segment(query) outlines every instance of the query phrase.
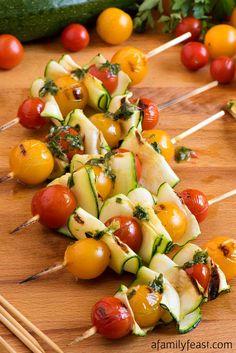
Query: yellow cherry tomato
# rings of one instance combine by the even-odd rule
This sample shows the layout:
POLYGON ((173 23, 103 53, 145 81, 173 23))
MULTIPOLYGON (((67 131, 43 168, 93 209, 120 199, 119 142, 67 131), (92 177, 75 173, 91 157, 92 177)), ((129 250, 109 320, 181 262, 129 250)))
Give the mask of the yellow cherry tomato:
POLYGON ((82 81, 75 80, 71 77, 67 76, 63 76, 55 80, 55 84, 59 89, 55 97, 60 109, 62 114, 64 117, 70 112, 75 109, 83 109, 87 105, 88 99, 88 93, 87 89, 82 81))
POLYGON ((231 238, 227 237, 220 236, 212 239, 202 247, 207 251, 209 255, 212 259, 220 268, 224 273, 227 279, 228 280, 229 280, 236 276, 236 240, 231 238))
POLYGON ((131 18, 128 14, 121 10, 117 8, 107 8, 100 14, 97 20, 96 29, 99 36, 106 42, 114 45, 119 44, 123 42, 128 39, 131 35, 133 30, 133 23, 131 18))
POLYGON ((171 142, 171 138, 168 133, 162 130, 146 130, 142 132, 142 136, 147 140, 147 142, 151 144, 156 143, 158 148, 158 146, 159 146, 161 153, 167 161, 169 161, 173 159, 175 151, 173 143, 171 142))
POLYGON ((75 276, 81 279, 91 279, 95 278, 99 276, 104 272, 108 265, 110 260, 110 251, 106 243, 101 240, 96 240, 92 238, 86 238, 80 240, 69 246, 66 250, 64 258, 64 263, 68 271, 72 273, 75 276))
POLYGON ((11 170, 14 176, 22 182, 26 184, 33 185, 39 184, 46 180, 52 172, 54 165, 54 161, 53 157, 51 153, 45 144, 41 141, 32 139, 33 140, 25 140, 13 148, 10 154, 9 162, 11 170))
POLYGON ((107 198, 110 193, 113 186, 112 180, 111 179, 105 172, 101 167, 97 166, 93 166, 93 170, 95 174, 95 182, 98 193, 104 201, 107 198))
POLYGON ((105 139, 110 147, 113 148, 117 147, 121 138, 121 127, 119 122, 115 121, 111 118, 102 113, 97 113, 99 114, 95 114, 90 117, 91 122, 101 131, 105 139))
POLYGON ((143 80, 147 73, 148 69, 148 62, 146 57, 143 52, 133 47, 124 47, 117 51, 113 56, 111 60, 111 61, 114 65, 116 63, 120 65, 121 69, 122 70, 129 76, 132 81, 132 85, 133 85, 137 84, 143 80))
POLYGON ((163 225, 166 229, 170 235, 173 241, 174 242, 178 241, 184 234, 187 228, 187 219, 185 214, 178 206, 173 203, 166 202, 159 204, 155 205, 155 211, 163 225))
POLYGON ((229 25, 224 24, 220 24, 215 26, 208 30, 207 34, 206 32, 204 43, 208 50, 210 55, 212 58, 216 58, 220 56, 224 56, 233 57, 236 53, 236 29, 233 27, 229 25))
POLYGON ((134 314, 135 319, 140 327, 144 328, 149 327, 155 326, 160 319, 163 313, 163 309, 161 308, 160 304, 162 297, 161 293, 156 292, 150 287, 146 285, 137 285, 139 286, 129 289, 129 302, 131 307, 134 314))

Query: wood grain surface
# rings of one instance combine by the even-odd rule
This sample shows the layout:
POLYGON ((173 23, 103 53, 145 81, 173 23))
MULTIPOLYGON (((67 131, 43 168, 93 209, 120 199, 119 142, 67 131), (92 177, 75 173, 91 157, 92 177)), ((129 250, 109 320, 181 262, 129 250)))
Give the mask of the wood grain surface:
MULTIPOLYGON (((203 306, 203 319, 201 324, 189 334, 178 336, 174 325, 160 327, 144 338, 131 336, 119 341, 108 341, 97 335, 73 347, 67 347, 68 343, 90 326, 90 313, 92 305, 100 298, 106 295, 112 295, 121 282, 128 284, 132 276, 126 275, 121 278, 109 270, 99 279, 88 282, 82 281, 76 282, 72 276, 65 271, 26 285, 17 284, 21 279, 49 265, 62 260, 64 252, 69 240, 50 231, 37 224, 15 236, 9 235, 9 230, 30 217, 30 202, 35 189, 25 187, 12 180, 0 186, 0 217, 1 221, 0 236, 0 292, 51 338, 67 353, 82 352, 100 353, 117 352, 153 352, 152 343, 156 341, 188 344, 188 340, 195 343, 208 340, 210 345, 214 342, 232 342, 233 349, 210 348, 203 350, 193 348, 188 350, 193 353, 204 351, 209 353, 236 352, 236 322, 235 318, 236 280, 231 281, 231 292, 203 306)), ((173 162, 173 167, 182 180, 176 190, 181 190, 187 187, 199 188, 210 198, 236 188, 236 123, 229 115, 225 117, 185 140, 184 144, 197 152, 200 159, 178 165, 173 162)), ((5 123, 15 116, 18 106, 28 95, 31 81, 42 74, 45 66, 49 59, 58 59, 64 52, 58 40, 49 40, 34 44, 25 45, 25 58, 19 66, 10 71, 0 73, 0 124, 5 123)), ((151 59, 149 63, 149 73, 143 82, 133 89, 135 95, 149 97, 159 104, 206 83, 211 80, 207 67, 196 73, 189 72, 180 64, 180 47, 176 47, 151 59)), ((236 82, 228 86, 222 86, 195 98, 165 110, 161 114, 159 128, 167 130, 173 137, 217 111, 231 98, 236 98, 236 82)), ((197 241, 200 246, 212 237, 222 235, 235 237, 236 227, 236 197, 211 207, 208 218, 201 226, 202 234, 197 241)), ((8 173, 8 154, 11 148, 23 138, 38 137, 43 136, 43 132, 37 133, 16 126, 0 135, 0 176, 8 173)), ((117 48, 108 46, 100 41, 95 34, 92 34, 90 47, 72 56, 79 62, 84 64, 93 56, 99 52, 110 58, 117 48)), ((147 52, 170 38, 155 32, 143 35, 133 35, 128 43, 147 52)), ((0 324, 0 334, 20 353, 29 351, 22 345, 4 328, 0 324)), ((172 348, 160 350, 164 352, 187 352, 187 348, 172 348)), ((46 352, 53 352, 45 346, 46 352)))

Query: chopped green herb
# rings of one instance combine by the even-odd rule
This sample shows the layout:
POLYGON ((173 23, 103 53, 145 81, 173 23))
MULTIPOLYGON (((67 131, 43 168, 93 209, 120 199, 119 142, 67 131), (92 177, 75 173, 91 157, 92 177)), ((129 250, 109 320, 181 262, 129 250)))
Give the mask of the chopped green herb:
POLYGON ((94 166, 102 165, 104 167, 104 171, 107 176, 114 182, 116 178, 115 174, 114 174, 110 165, 110 160, 111 156, 112 156, 117 152, 109 151, 103 156, 99 158, 94 158, 86 162, 88 163, 85 164, 89 165, 94 166))
POLYGON ((118 75, 118 74, 120 70, 120 65, 118 64, 112 64, 107 60, 106 62, 102 64, 100 68, 102 69, 104 68, 108 68, 109 72, 113 75, 118 75))
POLYGON ((106 232, 106 230, 102 230, 104 231, 100 231, 90 232, 92 231, 85 232, 85 236, 88 238, 93 238, 97 240, 101 239, 106 232))
POLYGON ((56 85, 53 80, 47 79, 43 87, 39 90, 39 97, 41 97, 41 98, 45 96, 49 93, 54 96, 55 95, 56 95, 59 89, 56 85))
POLYGON ((155 292, 163 293, 163 274, 161 274, 157 277, 155 277, 155 279, 151 282, 148 284, 150 288, 151 287, 155 292))
POLYGON ((183 265, 183 269, 192 267, 193 265, 198 264, 206 264, 208 259, 208 255, 207 251, 201 250, 200 250, 196 252, 193 257, 193 260, 187 262, 183 265))
POLYGON ((124 100, 121 104, 120 108, 113 114, 112 115, 113 120, 118 120, 123 119, 121 120, 126 120, 130 119, 131 116, 139 109, 137 106, 137 105, 129 103, 124 100))
POLYGON ((118 197, 116 199, 116 203, 117 203, 121 204, 122 202, 122 198, 118 197))
POLYGON ((139 219, 140 220, 144 220, 148 221, 149 220, 149 216, 148 214, 142 206, 138 205, 137 205, 134 210, 133 215, 135 217, 139 219))
POLYGON ((161 154, 161 151, 160 144, 156 142, 152 142, 151 145, 156 152, 160 154, 161 154))
POLYGON ((178 163, 186 161, 188 161, 192 158, 197 158, 197 156, 195 152, 189 148, 182 146, 177 148, 176 147, 175 154, 175 161, 178 163))
POLYGON ((78 68, 74 70, 73 69, 72 74, 74 74, 79 80, 83 79, 88 70, 83 68, 78 68))

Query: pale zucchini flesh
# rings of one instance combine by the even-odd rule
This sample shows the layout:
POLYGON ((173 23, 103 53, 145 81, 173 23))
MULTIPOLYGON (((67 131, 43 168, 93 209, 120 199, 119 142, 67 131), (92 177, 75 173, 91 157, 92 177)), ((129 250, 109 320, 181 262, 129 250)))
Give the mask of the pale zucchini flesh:
POLYGON ((187 315, 181 320, 179 322, 177 326, 178 328, 178 332, 182 334, 188 333, 189 332, 196 328, 197 326, 201 321, 201 310, 199 306, 196 310, 187 315))
POLYGON ((96 110, 102 111, 106 111, 108 107, 111 98, 108 92, 103 85, 102 82, 95 77, 87 73, 84 78, 84 83, 88 91, 89 97, 88 105, 96 110))
POLYGON ((54 60, 50 60, 46 66, 45 69, 44 76, 48 79, 55 80, 59 78, 64 76, 68 76, 70 73, 60 64, 54 60))

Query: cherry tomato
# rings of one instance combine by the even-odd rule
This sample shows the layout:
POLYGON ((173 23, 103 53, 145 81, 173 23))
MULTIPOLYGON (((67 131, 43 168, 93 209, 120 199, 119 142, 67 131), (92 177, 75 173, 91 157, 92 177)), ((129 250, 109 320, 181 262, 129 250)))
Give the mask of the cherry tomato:
POLYGON ((205 244, 203 248, 208 252, 208 254, 213 261, 217 264, 224 273, 226 277, 227 280, 229 280, 236 276, 236 240, 231 238, 227 237, 220 236, 212 239, 208 242, 205 244))
POLYGON ((67 126, 60 126, 51 128, 50 133, 46 137, 48 147, 54 156, 59 158, 59 159, 71 161, 72 157, 76 154, 84 154, 84 147, 82 139, 77 129, 73 127, 67 126))
POLYGON ((143 52, 133 47, 124 47, 117 51, 113 56, 111 60, 111 61, 114 65, 116 63, 120 65, 121 69, 122 70, 129 76, 132 81, 132 85, 133 85, 137 84, 143 80, 147 73, 148 69, 148 64, 147 59, 143 52))
POLYGON ((213 60, 210 67, 210 71, 213 79, 217 81, 222 84, 226 84, 231 82, 234 78, 235 72, 235 65, 233 60, 228 57, 224 56, 222 56, 213 60))
POLYGON ((20 124, 24 127, 30 129, 35 129, 43 127, 47 122, 47 120, 42 117, 40 115, 44 108, 45 104, 40 98, 36 97, 32 98, 29 98, 23 101, 23 102, 19 107, 17 115, 20 120, 20 124))
POLYGON ((15 37, 9 34, 3 34, 1 35, 0 36, 0 69, 10 69, 14 67, 20 63, 23 58, 24 54, 24 49, 22 45, 19 40, 15 37))
POLYGON ((135 104, 138 100, 138 106, 141 110, 143 112, 142 129, 143 130, 149 130, 154 128, 157 124, 159 120, 159 112, 158 107, 154 102, 147 98, 142 98, 138 99, 131 99, 130 101, 135 104))
POLYGON ((131 314, 128 308, 124 305, 122 301, 117 298, 113 297, 105 297, 97 302, 94 306, 92 310, 92 323, 96 328, 98 333, 107 338, 114 339, 118 339, 128 335, 132 329, 133 321, 131 314))
MULTIPOLYGON (((118 78, 117 74, 114 74, 111 68, 105 66, 97 67, 96 65, 92 65, 89 69, 88 72, 93 76, 97 78, 102 82, 104 86, 111 95, 115 90, 117 86, 118 82, 118 78)), ((112 64, 110 64, 110 67, 112 67, 112 64)))
POLYGON ((39 215, 39 219, 40 223, 49 228, 59 228, 65 226, 69 217, 73 212, 76 207, 76 201, 74 196, 70 190, 66 187, 62 185, 53 185, 44 188, 40 190, 33 196, 31 204, 31 208, 33 216, 39 215))
POLYGON ((204 43, 208 50, 210 55, 213 59, 218 57, 221 56, 225 56, 232 57, 235 55, 236 51, 236 29, 233 27, 225 24, 221 24, 213 27, 206 33, 204 43))
MULTIPOLYGON (((135 155, 136 171, 137 182, 138 180, 139 182, 141 175, 141 163, 137 155, 135 155)), ((118 153, 131 152, 126 149, 125 149, 120 148, 115 151, 118 153)))
POLYGON ((175 32, 175 33, 177 37, 182 35, 185 33, 189 32, 191 33, 191 37, 186 40, 185 39, 185 43, 192 41, 195 41, 199 39, 202 29, 202 24, 200 20, 190 16, 188 17, 186 17, 181 20, 176 27, 175 32))
POLYGON ((201 286, 204 290, 206 290, 208 286, 210 278, 210 271, 209 267, 205 264, 198 263, 200 264, 195 264, 191 267, 186 268, 185 270, 188 275, 192 278, 196 280, 201 286))
POLYGON ((91 279, 95 278, 99 276, 104 272, 108 265, 110 260, 110 251, 108 247, 104 241, 100 240, 96 240, 92 238, 86 238, 77 241, 73 244, 69 246, 66 250, 64 258, 64 263, 68 271, 72 273, 75 276, 80 279, 91 279))
POLYGON ((174 146, 172 142, 171 143, 171 138, 169 134, 166 132, 162 130, 146 130, 142 132, 142 136, 146 139, 148 143, 152 144, 157 147, 160 151, 160 152, 164 157, 167 161, 169 161, 173 159, 175 152, 174 146))
POLYGON ((117 147, 121 138, 121 127, 119 122, 114 120, 108 116, 103 113, 97 113, 99 114, 95 114, 90 117, 91 122, 101 131, 105 139, 110 147, 113 148, 117 147))
POLYGON ((184 234, 187 228, 187 219, 185 214, 178 206, 173 203, 166 202, 164 203, 155 205, 155 211, 160 220, 170 235, 173 241, 174 242, 178 241, 184 234))
POLYGON ((191 212, 196 218, 199 223, 201 222, 207 217, 208 213, 209 206, 208 201, 205 195, 201 191, 194 189, 186 189, 179 194, 185 204, 191 212))
POLYGON ((119 239, 130 247, 133 251, 138 252, 141 246, 142 240, 142 233, 141 228, 138 222, 137 222, 135 218, 128 216, 115 216, 106 221, 105 225, 108 227, 112 222, 119 222, 120 226, 120 228, 113 233, 119 238, 119 239))
POLYGON ((33 140, 25 140, 23 141, 13 148, 10 154, 9 162, 11 170, 14 176, 22 182, 29 185, 36 185, 41 183, 47 179, 51 173, 53 169, 54 165, 54 161, 53 157, 51 153, 45 144, 41 141, 32 139, 33 140))
POLYGON ((93 170, 95 174, 95 183, 98 194, 100 195, 103 200, 105 200, 108 196, 110 193, 113 186, 111 178, 105 173, 101 167, 97 166, 93 166, 93 170))
POLYGON ((131 307, 134 314, 135 319, 139 326, 143 328, 155 326, 160 319, 164 311, 161 307, 160 304, 162 296, 159 292, 155 292, 152 288, 146 285, 137 285, 139 286, 130 289, 130 297, 129 302, 131 307))
POLYGON ((88 99, 88 93, 87 89, 82 81, 75 80, 71 77, 67 76, 63 76, 55 80, 55 84, 59 89, 55 97, 55 98, 63 116, 65 116, 73 110, 76 109, 83 109, 87 105, 88 99))
POLYGON ((90 38, 89 34, 87 30, 83 25, 75 23, 68 25, 62 32, 61 37, 61 41, 64 48, 72 52, 76 52, 88 46, 90 39, 90 38))
POLYGON ((181 51, 181 60, 184 66, 190 70, 195 71, 203 67, 208 63, 209 57, 208 51, 206 47, 201 43, 197 42, 190 42, 186 44, 185 44, 181 51))
POLYGON ((96 29, 99 36, 106 42, 114 45, 119 44, 127 40, 131 36, 133 29, 133 23, 131 18, 128 14, 121 10, 117 8, 108 8, 102 11, 97 20, 96 29))

